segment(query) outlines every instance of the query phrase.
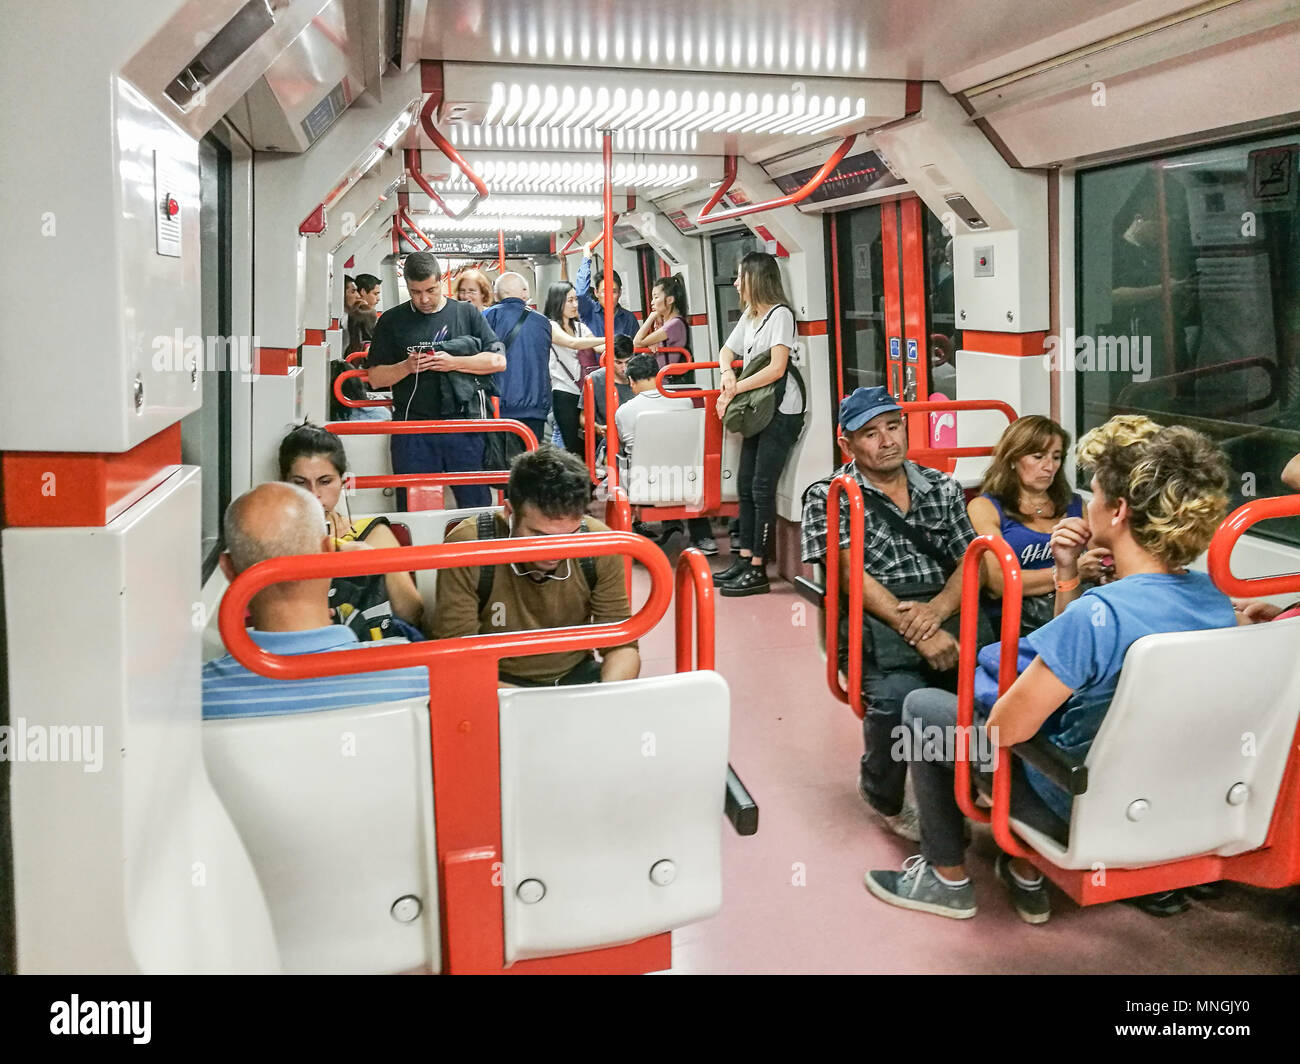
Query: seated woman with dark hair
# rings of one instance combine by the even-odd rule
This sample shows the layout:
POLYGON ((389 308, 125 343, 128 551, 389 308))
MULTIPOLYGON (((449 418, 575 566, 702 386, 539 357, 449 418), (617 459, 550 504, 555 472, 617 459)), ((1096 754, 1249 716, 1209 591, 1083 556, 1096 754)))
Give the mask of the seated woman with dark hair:
MULTIPOLYGON (((282 440, 279 450, 279 479, 306 488, 321 502, 334 550, 342 551, 400 546, 385 517, 370 518, 355 522, 337 512, 347 471, 347 455, 339 438, 322 428, 307 424, 297 427, 282 440)), ((396 636, 423 638, 419 630, 423 615, 423 601, 409 572, 400 572, 334 579, 330 586, 330 606, 338 622, 347 625, 363 641, 396 636)))
MULTIPOLYGON (((1114 697, 1127 649, 1145 635, 1231 627, 1237 623, 1231 604, 1205 574, 1185 568, 1207 548, 1228 507, 1229 468, 1220 450, 1202 435, 1184 427, 1152 428, 1148 418, 1121 415, 1085 435, 1078 448, 1079 464, 1093 471, 1087 517, 1068 517, 1058 523, 1049 541, 1055 567, 1056 617, 1028 637, 1037 656, 993 707, 985 723, 990 744, 1005 750, 1040 735, 1073 756, 1087 753, 1114 697), (1116 579, 1081 594, 1079 558, 1089 546, 1106 548, 1114 557, 1116 579)), ((975 916, 974 890, 964 865, 963 815, 954 798, 953 749, 935 761, 932 749, 911 760, 920 817, 922 853, 906 862, 903 872, 869 871, 866 889, 889 904, 952 918, 975 916)), ((1013 762, 1012 815, 1057 838, 1066 838, 1073 799, 1045 776, 1013 762)), ((1044 923, 1051 914, 1043 878, 1029 862, 1000 855, 995 868, 1023 921, 1044 923)), ((904 703, 903 723, 915 733, 956 728, 956 697, 943 690, 923 689, 912 692, 904 703)))
MULTIPOLYGON (((1069 433, 1059 424, 1041 415, 1027 415, 1016 420, 1000 437, 980 487, 980 494, 969 502, 967 512, 975 532, 1001 536, 1017 555, 1022 573, 1023 591, 1020 635, 1026 635, 1052 619, 1054 602, 1050 532, 1061 519, 1083 517, 1082 498, 1071 488, 1064 467, 1064 455, 1070 441, 1069 433)), ((1003 586, 1001 569, 991 554, 985 556, 986 578, 985 608, 995 631, 999 631, 1003 586)), ((1104 550, 1094 548, 1080 559, 1081 577, 1087 582, 1105 582, 1104 550)))

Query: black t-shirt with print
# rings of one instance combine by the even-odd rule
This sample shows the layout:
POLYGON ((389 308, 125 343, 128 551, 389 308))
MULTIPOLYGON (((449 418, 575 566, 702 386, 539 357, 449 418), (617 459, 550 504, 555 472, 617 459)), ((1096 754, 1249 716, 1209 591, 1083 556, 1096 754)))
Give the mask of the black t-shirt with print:
MULTIPOLYGON (((491 350, 497 339, 479 311, 471 304, 446 298, 441 309, 431 314, 424 314, 414 309, 409 301, 384 313, 376 326, 368 357, 370 365, 395 365, 405 361, 414 352, 447 349, 449 341, 467 338, 476 341, 475 352, 491 350)), ((460 412, 454 408, 453 390, 449 380, 454 374, 433 372, 408 375, 393 385, 394 418, 398 420, 435 420, 458 416, 460 412)), ((451 354, 466 354, 471 352, 458 350, 452 345, 451 354)))

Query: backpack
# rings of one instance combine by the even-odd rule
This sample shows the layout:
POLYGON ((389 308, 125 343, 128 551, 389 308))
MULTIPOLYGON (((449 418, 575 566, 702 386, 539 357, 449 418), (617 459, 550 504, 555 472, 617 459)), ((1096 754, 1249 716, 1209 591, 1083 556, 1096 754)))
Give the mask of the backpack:
MULTIPOLYGON (((800 386, 804 409, 799 414, 806 412, 808 392, 802 376, 793 361, 794 349, 790 350, 787 363, 786 374, 774 382, 736 395, 727 406, 723 420, 724 430, 749 438, 763 431, 772 422, 780 402, 784 395, 786 375, 793 373, 800 386)), ((737 379, 746 379, 766 369, 771 363, 771 348, 751 359, 737 379)), ((770 310, 753 334, 757 337, 775 311, 781 309, 779 305, 770 310)))
MULTIPOLYGON (((479 566, 478 597, 480 615, 489 602, 497 566, 479 566)), ((497 539, 497 529, 494 511, 479 513, 477 520, 477 539, 482 540, 497 539)), ((596 561, 594 557, 577 558, 589 589, 594 591, 597 582, 596 561)), ((586 517, 583 517, 579 532, 585 533, 589 531, 586 517)))

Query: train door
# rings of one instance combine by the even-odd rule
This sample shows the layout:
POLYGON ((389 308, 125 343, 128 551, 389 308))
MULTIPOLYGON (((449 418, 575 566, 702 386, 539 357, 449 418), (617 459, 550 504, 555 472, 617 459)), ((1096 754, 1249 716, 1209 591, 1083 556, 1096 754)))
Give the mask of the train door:
MULTIPOLYGON (((831 376, 833 406, 856 388, 884 385, 894 396, 907 400, 924 400, 937 392, 954 399, 956 333, 953 309, 951 245, 940 223, 926 212, 919 198, 909 197, 898 201, 871 205, 826 216, 831 315, 834 323, 835 372, 831 376)), ((911 447, 931 446, 928 419, 917 418, 908 427, 911 447)))
POLYGON ((740 301, 734 285, 739 272, 739 266, 744 256, 752 252, 762 250, 762 245, 756 236, 747 228, 715 235, 710 239, 713 269, 714 303, 714 319, 717 324, 717 342, 720 350, 741 317, 740 301))

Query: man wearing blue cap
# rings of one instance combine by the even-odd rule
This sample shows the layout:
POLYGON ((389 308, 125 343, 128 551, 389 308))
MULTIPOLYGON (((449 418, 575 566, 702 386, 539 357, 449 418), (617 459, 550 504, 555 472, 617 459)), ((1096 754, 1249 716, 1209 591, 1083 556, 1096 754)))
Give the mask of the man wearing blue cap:
MULTIPOLYGON (((919 842, 919 827, 914 806, 904 801, 907 761, 893 756, 905 696, 923 686, 955 690, 958 647, 952 633, 960 604, 962 556, 975 534, 967 516, 963 491, 951 476, 907 461, 907 427, 900 407, 884 387, 861 388, 842 400, 839 411, 839 444, 853 460, 804 492, 802 560, 835 565, 837 558, 827 556, 827 501, 830 479, 844 473, 853 474, 862 490, 865 511, 863 557, 849 557, 849 506, 841 505, 838 541, 843 588, 853 565, 863 566, 865 624, 863 685, 865 753, 860 764, 859 793, 897 835, 919 842)), ((847 622, 841 628, 841 668, 847 668, 847 622)))

